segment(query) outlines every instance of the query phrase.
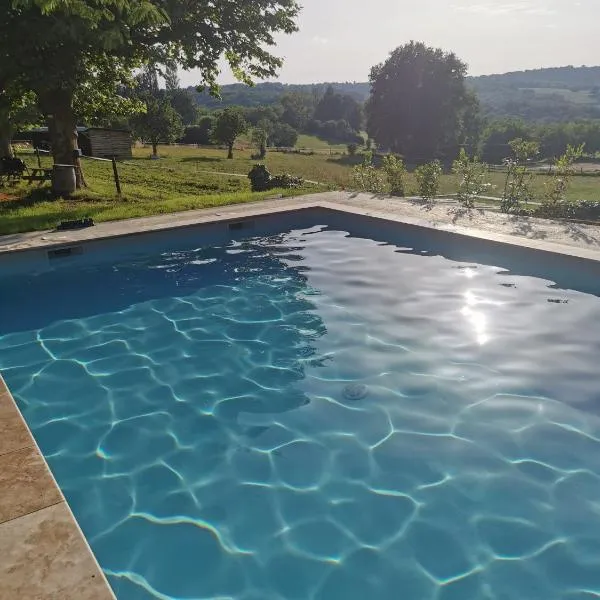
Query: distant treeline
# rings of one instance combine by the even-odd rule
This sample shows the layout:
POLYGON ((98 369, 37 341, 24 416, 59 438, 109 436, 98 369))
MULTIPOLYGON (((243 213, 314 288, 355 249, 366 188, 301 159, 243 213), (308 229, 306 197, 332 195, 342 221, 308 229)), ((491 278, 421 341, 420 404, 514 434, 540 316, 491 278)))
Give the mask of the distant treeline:
POLYGON ((600 152, 600 120, 594 120, 565 123, 541 124, 533 124, 514 119, 505 119, 490 122, 483 131, 479 146, 481 159, 485 162, 493 164, 500 164, 506 157, 511 156, 510 141, 518 138, 538 142, 540 146, 540 158, 551 159, 562 155, 568 145, 578 146, 585 143, 584 153, 588 156, 593 156, 600 152))
MULTIPOLYGON (((475 91, 479 99, 483 115, 491 119, 510 117, 533 122, 566 122, 581 119, 600 118, 600 67, 561 67, 466 78, 468 86, 475 91)), ((330 85, 335 92, 348 96, 361 103, 369 98, 370 86, 368 82, 347 82, 342 83, 299 85, 289 85, 278 83, 263 83, 250 88, 242 84, 225 85, 221 88, 221 99, 210 96, 207 92, 199 92, 194 88, 187 88, 200 108, 215 109, 230 105, 246 107, 277 104, 285 94, 296 93, 307 95, 322 96, 330 85)))
MULTIPOLYGON (((310 93, 294 91, 292 86, 284 86, 286 91, 278 97, 275 102, 248 106, 238 105, 245 119, 250 128, 259 128, 266 131, 269 145, 291 147, 295 145, 299 133, 307 133, 333 143, 360 143, 364 141, 360 133, 364 126, 365 117, 362 103, 349 94, 340 93, 332 86, 311 89, 310 93)), ((182 140, 185 143, 208 144, 213 142, 212 132, 220 108, 204 108, 196 123, 188 127, 182 140)), ((270 88, 281 84, 264 84, 270 88)), ((254 89, 242 85, 242 89, 254 89)))

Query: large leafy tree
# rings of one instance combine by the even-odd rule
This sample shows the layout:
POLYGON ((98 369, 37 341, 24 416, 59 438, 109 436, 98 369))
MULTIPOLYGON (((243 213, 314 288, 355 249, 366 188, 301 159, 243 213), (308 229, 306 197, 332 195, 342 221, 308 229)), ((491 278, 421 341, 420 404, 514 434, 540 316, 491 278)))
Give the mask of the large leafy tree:
POLYGON ((158 143, 172 143, 183 135, 184 130, 181 117, 172 106, 167 91, 159 89, 157 68, 148 65, 138 76, 135 91, 136 96, 143 105, 143 110, 132 118, 131 122, 135 134, 143 140, 151 143, 154 158, 158 157, 158 143))
POLYGON ((76 124, 74 105, 76 92, 81 83, 96 77, 105 83, 109 74, 114 73, 112 91, 122 72, 144 63, 166 64, 173 61, 186 69, 199 69, 202 83, 215 91, 219 58, 224 55, 239 80, 249 82, 254 78, 267 78, 274 75, 282 62, 266 50, 275 43, 273 35, 278 32, 290 33, 296 30, 295 21, 299 8, 294 0, 176 0, 168 2, 160 0, 2 0, 4 10, 0 15, 0 57, 10 63, 12 69, 23 77, 27 87, 36 93, 40 108, 48 117, 54 157, 57 162, 72 163, 76 140, 73 134, 76 124), (105 69, 110 62, 114 70, 105 69))
POLYGON ((248 125, 244 117, 242 110, 238 107, 226 107, 217 117, 213 132, 213 137, 216 141, 227 145, 228 151, 228 159, 233 159, 233 149, 235 141, 239 136, 247 131, 248 125))
POLYGON ((463 138, 466 110, 473 111, 473 97, 469 95, 465 83, 466 65, 453 54, 429 47, 420 42, 411 42, 392 51, 387 61, 372 68, 370 75, 371 91, 366 108, 368 134, 382 147, 416 160, 428 160, 449 155, 456 151, 463 138))

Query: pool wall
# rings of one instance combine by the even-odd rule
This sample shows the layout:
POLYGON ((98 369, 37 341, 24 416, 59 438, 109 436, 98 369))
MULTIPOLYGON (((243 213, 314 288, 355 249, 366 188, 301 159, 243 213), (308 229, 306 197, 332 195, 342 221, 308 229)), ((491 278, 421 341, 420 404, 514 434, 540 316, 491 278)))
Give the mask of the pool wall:
MULTIPOLYGON (((52 232, 37 236, 11 236, 9 240, 0 240, 0 277, 26 272, 31 274, 65 267, 76 271, 78 266, 154 254, 167 247, 172 250, 220 244, 228 240, 278 233, 290 229, 326 225, 347 231, 352 235, 408 247, 429 254, 441 254, 453 260, 483 262, 508 269, 517 274, 525 274, 552 280, 560 286, 598 293, 600 286, 600 253, 583 249, 505 235, 486 233, 452 226, 435 228, 425 222, 347 206, 340 203, 300 199, 277 206, 267 203, 233 207, 191 215, 187 213, 105 224, 78 232, 52 232)), ((71 598, 96 600, 114 597, 11 395, 0 376, 0 556, 0 580, 8 598, 71 598)))

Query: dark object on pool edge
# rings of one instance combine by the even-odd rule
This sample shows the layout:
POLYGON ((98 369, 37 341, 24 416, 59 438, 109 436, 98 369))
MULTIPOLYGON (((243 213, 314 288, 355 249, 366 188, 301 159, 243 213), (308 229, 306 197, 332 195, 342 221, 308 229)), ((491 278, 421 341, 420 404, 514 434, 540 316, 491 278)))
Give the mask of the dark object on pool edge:
POLYGON ((366 385, 362 384, 353 383, 345 386, 343 390, 343 395, 345 399, 352 401, 358 401, 364 399, 368 394, 368 389, 366 385))
POLYGON ((56 230, 61 231, 79 229, 90 227, 95 225, 93 219, 88 218, 73 220, 63 221, 57 226, 56 230))

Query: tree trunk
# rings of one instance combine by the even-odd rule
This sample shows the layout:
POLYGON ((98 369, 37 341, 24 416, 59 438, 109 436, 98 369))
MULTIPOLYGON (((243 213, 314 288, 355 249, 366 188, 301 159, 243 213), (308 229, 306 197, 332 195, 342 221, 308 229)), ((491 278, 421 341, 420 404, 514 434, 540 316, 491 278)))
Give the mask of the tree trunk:
POLYGON ((233 159, 233 143, 232 143, 228 145, 228 154, 227 158, 229 159, 233 159))
POLYGON ((13 154, 11 143, 12 135, 12 128, 8 120, 8 115, 0 112, 0 159, 5 157, 12 158, 13 154))
POLYGON ((10 136, 7 135, 0 131, 0 158, 12 158, 13 155, 10 136))
POLYGON ((73 91, 60 89, 48 92, 40 97, 40 106, 47 117, 53 158, 56 164, 73 165, 75 169, 77 184, 77 188, 81 188, 83 184, 83 177, 81 171, 77 167, 75 152, 78 148, 76 120, 73 109, 73 91))
POLYGON ((158 143, 153 141, 152 144, 153 153, 153 157, 156 158, 158 157, 158 143))

